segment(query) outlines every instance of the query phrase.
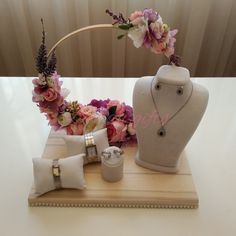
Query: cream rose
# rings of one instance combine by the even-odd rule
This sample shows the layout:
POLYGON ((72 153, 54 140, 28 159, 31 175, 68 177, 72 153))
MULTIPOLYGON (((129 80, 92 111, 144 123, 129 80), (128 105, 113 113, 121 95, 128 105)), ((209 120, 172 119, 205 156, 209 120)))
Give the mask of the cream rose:
POLYGON ((72 121, 71 113, 69 112, 64 112, 64 113, 58 116, 58 123, 63 127, 68 126, 72 121))
POLYGON ((93 130, 93 132, 104 128, 106 124, 106 117, 101 114, 98 113, 92 117, 87 119, 86 122, 84 129, 84 132, 87 133, 92 132, 93 130))

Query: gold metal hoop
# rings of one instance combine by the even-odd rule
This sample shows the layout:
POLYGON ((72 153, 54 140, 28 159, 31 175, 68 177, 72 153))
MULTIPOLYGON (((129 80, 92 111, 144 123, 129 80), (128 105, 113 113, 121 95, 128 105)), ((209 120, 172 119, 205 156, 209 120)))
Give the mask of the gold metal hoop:
POLYGON ((87 31, 95 29, 104 28, 106 28, 121 29, 119 28, 118 27, 111 24, 96 24, 98 25, 93 25, 81 28, 72 32, 68 34, 62 38, 57 42, 54 45, 50 50, 48 54, 47 53, 47 57, 48 59, 51 54, 59 45, 60 44, 64 41, 72 36, 74 36, 74 35, 84 31, 87 31))

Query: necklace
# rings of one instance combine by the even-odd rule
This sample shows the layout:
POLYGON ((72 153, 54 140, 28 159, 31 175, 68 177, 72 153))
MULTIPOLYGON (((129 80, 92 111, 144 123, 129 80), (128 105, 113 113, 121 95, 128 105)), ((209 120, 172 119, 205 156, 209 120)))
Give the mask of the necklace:
POLYGON ((158 108, 154 98, 152 89, 153 85, 153 82, 155 78, 154 76, 151 82, 150 91, 153 103, 154 104, 157 115, 158 118, 161 125, 162 126, 158 129, 157 133, 160 137, 164 137, 166 135, 166 131, 165 127, 169 121, 170 121, 184 108, 189 101, 192 95, 193 89, 193 85, 191 82, 191 91, 189 96, 183 105, 172 115, 169 119, 164 122, 163 121, 158 110, 158 108))

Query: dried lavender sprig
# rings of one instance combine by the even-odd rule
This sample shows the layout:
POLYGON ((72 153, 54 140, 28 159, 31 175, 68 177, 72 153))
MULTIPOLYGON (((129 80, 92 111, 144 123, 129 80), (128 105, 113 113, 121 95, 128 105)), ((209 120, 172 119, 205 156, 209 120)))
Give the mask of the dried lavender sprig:
POLYGON ((111 16, 113 16, 113 13, 108 9, 106 9, 105 12, 111 16))
POLYGON ((51 55, 50 59, 48 63, 46 71, 48 77, 49 76, 50 76, 55 72, 56 68, 57 58, 56 60, 55 50, 54 50, 51 55))
POLYGON ((42 29, 42 41, 38 51, 38 54, 36 60, 36 66, 38 73, 43 73, 44 75, 45 71, 45 70, 47 66, 47 50, 45 44, 45 33, 43 19, 41 19, 42 29))
POLYGON ((119 14, 118 16, 113 13, 113 12, 108 9, 107 8, 105 12, 110 15, 113 19, 114 20, 113 25, 116 24, 128 24, 129 22, 129 20, 126 20, 123 15, 124 14, 120 13, 119 14))
POLYGON ((46 45, 45 44, 45 32, 44 25, 43 18, 41 18, 42 32, 42 44, 46 45))
POLYGON ((48 62, 47 53, 47 51, 45 43, 45 33, 43 20, 41 17, 42 31, 42 41, 40 47, 38 51, 38 55, 36 59, 36 66, 38 73, 41 73, 46 77, 50 76, 55 72, 56 68, 56 64, 57 60, 56 59, 55 52, 54 50, 48 62))
POLYGON ((123 20, 123 23, 127 23, 128 20, 125 20, 122 13, 119 13, 119 20, 120 18, 122 22, 123 20))

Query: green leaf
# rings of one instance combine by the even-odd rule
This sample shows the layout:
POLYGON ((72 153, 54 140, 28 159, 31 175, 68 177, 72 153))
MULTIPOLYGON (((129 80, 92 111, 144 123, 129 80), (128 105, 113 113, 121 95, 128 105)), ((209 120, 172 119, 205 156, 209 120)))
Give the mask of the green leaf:
POLYGON ((125 34, 121 35, 119 35, 118 34, 117 39, 122 39, 125 35, 125 34))
POLYGON ((125 30, 129 30, 132 26, 132 24, 122 24, 118 26, 119 28, 125 30))
POLYGON ((115 106, 113 106, 109 108, 109 114, 111 115, 115 114, 117 107, 115 106))

